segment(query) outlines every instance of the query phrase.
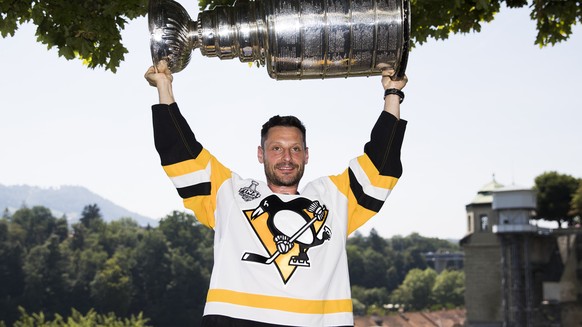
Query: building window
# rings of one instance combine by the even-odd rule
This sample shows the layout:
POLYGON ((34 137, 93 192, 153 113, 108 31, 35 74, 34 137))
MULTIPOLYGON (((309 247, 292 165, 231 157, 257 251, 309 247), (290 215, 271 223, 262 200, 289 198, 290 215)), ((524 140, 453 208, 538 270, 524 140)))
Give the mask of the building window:
POLYGON ((483 231, 487 231, 488 229, 488 216, 484 214, 482 215, 480 215, 480 230, 483 231))

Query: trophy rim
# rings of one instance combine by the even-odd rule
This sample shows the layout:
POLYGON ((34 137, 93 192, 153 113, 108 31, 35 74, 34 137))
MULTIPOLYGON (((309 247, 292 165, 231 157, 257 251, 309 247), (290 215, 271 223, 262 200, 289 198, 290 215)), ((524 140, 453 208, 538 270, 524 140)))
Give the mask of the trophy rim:
POLYGON ((173 73, 181 72, 189 63, 193 46, 189 37, 189 32, 191 20, 185 8, 177 2, 172 0, 149 0, 148 13, 148 23, 150 35, 150 52, 153 64, 156 65, 163 60, 167 62, 169 70, 173 73))
POLYGON ((399 65, 396 72, 396 77, 400 78, 404 77, 408 62, 410 47, 411 20, 410 9, 410 0, 403 0, 402 6, 403 14, 403 46, 402 48, 403 50, 399 65))

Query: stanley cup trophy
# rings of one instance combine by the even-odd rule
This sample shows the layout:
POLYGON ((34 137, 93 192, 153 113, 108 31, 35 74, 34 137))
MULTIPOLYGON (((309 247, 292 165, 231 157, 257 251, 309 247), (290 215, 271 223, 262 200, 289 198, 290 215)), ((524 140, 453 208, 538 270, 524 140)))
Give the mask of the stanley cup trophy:
POLYGON ((408 57, 410 28, 410 5, 408 0, 239 0, 232 6, 222 6, 200 12, 196 21, 192 21, 185 9, 174 0, 149 0, 149 22, 151 54, 155 65, 161 60, 166 60, 171 71, 176 73, 184 69, 190 61, 191 52, 198 47, 203 56, 225 59, 239 58, 241 62, 252 62, 266 66, 270 77, 279 80, 319 79, 341 77, 380 75, 382 69, 387 67, 395 70, 397 76, 402 77, 405 72, 408 57))

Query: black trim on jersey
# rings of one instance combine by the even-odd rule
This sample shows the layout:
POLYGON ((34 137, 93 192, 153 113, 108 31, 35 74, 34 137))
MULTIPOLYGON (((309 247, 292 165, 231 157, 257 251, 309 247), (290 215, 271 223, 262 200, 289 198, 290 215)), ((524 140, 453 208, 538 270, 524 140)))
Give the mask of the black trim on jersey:
POLYGON ((210 195, 211 193, 211 183, 209 182, 204 182, 206 183, 201 183, 194 185, 181 188, 177 188, 177 190, 180 196, 184 199, 196 196, 206 195, 210 195))
POLYGON ((400 159, 400 153, 407 122, 404 120, 399 120, 390 113, 383 111, 377 121, 371 133, 370 141, 365 145, 364 150, 381 175, 386 176, 390 176, 398 178, 402 175, 402 165, 400 159))
POLYGON ((199 155, 202 150, 202 146, 196 139, 192 131, 184 117, 182 116, 176 103, 173 103, 169 105, 159 104, 152 106, 152 113, 154 132, 154 140, 156 149, 160 155, 161 163, 164 166, 184 161, 190 159, 194 159, 199 155))
MULTIPOLYGON (((293 325, 283 325, 271 324, 262 322, 240 319, 219 315, 205 315, 202 319, 201 327, 290 327, 293 325)), ((352 326, 337 326, 340 327, 354 327, 352 326)))
POLYGON ((379 200, 368 195, 364 193, 363 188, 358 181, 351 168, 348 168, 350 187, 356 199, 358 204, 363 207, 372 211, 377 212, 380 210, 384 203, 384 201, 379 200))

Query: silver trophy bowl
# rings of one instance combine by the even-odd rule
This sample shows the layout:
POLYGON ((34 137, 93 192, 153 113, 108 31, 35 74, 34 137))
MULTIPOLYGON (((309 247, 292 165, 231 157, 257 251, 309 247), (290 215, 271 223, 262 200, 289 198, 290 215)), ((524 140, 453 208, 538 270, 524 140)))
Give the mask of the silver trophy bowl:
POLYGON ((261 66, 266 66, 270 77, 279 80, 289 80, 380 75, 384 68, 394 69, 399 77, 404 76, 408 58, 410 33, 410 0, 272 0, 238 1, 232 6, 222 6, 200 12, 196 21, 192 20, 185 9, 174 0, 150 0, 148 13, 151 53, 154 64, 165 59, 171 72, 177 73, 188 65, 192 51, 198 48, 203 56, 225 59, 239 58, 241 62, 254 62, 261 66))

